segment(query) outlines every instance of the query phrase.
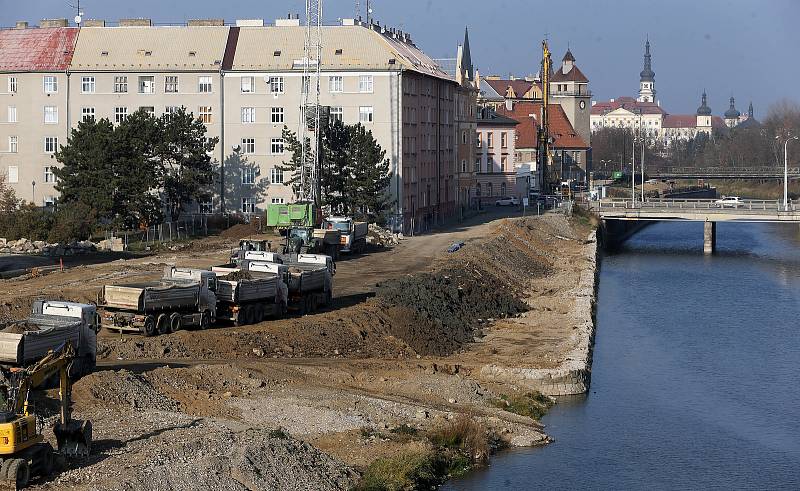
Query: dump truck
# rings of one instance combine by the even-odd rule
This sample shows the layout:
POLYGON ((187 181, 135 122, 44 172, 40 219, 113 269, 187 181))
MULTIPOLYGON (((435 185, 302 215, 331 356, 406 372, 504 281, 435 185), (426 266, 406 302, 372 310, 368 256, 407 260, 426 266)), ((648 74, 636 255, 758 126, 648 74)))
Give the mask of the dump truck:
POLYGON ((349 217, 329 217, 324 220, 323 227, 327 230, 335 230, 341 233, 340 241, 341 247, 340 252, 345 253, 361 253, 366 249, 367 243, 367 237, 369 229, 367 222, 358 222, 349 217))
POLYGON ((267 252, 271 250, 271 242, 267 240, 260 240, 242 239, 239 244, 239 248, 231 253, 231 261, 234 261, 249 252, 267 252))
POLYGON ((217 319, 223 319, 233 321, 238 326, 258 323, 268 317, 279 318, 287 312, 288 290, 285 280, 287 267, 274 263, 266 263, 270 266, 257 271, 245 271, 237 264, 213 267, 211 271, 218 275, 216 296, 217 300, 217 319))
POLYGON ((216 319, 217 301, 217 274, 210 271, 177 268, 167 266, 160 281, 119 285, 107 285, 103 287, 98 298, 98 305, 102 307, 101 321, 103 326, 112 331, 141 333, 147 336, 170 333, 186 327, 199 327, 206 330, 216 319))
POLYGON ((48 300, 38 300, 33 303, 31 315, 25 319, 9 323, 0 333, 0 366, 7 368, 15 368, 28 366, 41 360, 51 351, 68 342, 74 347, 70 368, 70 378, 77 379, 92 372, 96 363, 96 337, 101 325, 94 305, 48 300))
POLYGON ((293 227, 288 230, 286 234, 286 243, 283 250, 284 254, 325 254, 335 259, 338 258, 341 247, 341 233, 337 230, 330 230, 307 227, 293 227))
POLYGON ((289 293, 289 309, 303 315, 315 311, 320 307, 330 305, 333 293, 333 276, 335 272, 335 264, 330 256, 322 255, 299 254, 295 256, 285 256, 282 264, 288 268, 287 284, 289 293))

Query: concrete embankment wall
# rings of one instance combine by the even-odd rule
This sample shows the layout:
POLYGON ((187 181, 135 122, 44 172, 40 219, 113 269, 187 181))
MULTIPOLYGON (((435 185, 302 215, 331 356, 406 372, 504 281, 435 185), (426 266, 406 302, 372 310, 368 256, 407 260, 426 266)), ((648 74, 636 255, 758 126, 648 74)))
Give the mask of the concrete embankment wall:
POLYGON ((573 349, 565 355, 565 360, 558 367, 550 369, 514 368, 491 365, 483 367, 481 372, 484 377, 511 382, 515 384, 539 391, 545 395, 560 396, 582 394, 588 391, 591 379, 591 370, 595 331, 594 313, 595 309, 598 266, 598 244, 596 232, 591 232, 584 249, 587 262, 576 286, 571 292, 574 302, 568 317, 574 321, 574 328, 570 341, 573 349))

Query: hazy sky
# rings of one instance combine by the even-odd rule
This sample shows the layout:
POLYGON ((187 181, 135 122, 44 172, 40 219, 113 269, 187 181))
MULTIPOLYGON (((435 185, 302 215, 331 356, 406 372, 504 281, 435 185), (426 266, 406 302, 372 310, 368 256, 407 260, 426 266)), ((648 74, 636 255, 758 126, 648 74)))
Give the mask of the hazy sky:
MULTIPOLYGON (((415 42, 433 57, 453 57, 465 26, 469 26, 473 59, 482 74, 523 75, 537 71, 541 38, 548 33, 555 60, 559 62, 569 44, 597 100, 637 93, 645 36, 650 35, 658 99, 670 113, 695 113, 704 87, 715 115, 723 113, 732 94, 737 98, 737 108, 744 113, 750 100, 754 103, 757 117, 762 116, 770 104, 782 98, 799 99, 800 67, 797 52, 800 47, 800 0, 574 0, 563 2, 532 0, 374 0, 374 16, 380 23, 410 31, 415 42)), ((113 20, 123 17, 150 17, 157 23, 176 23, 192 18, 263 18, 269 21, 290 12, 304 12, 303 0, 125 0, 81 0, 86 17, 113 20)), ((9 26, 19 19, 34 22, 46 17, 74 17, 73 0, 0 0, 0 25, 9 26)), ((354 16, 355 0, 325 0, 325 21, 354 16)))

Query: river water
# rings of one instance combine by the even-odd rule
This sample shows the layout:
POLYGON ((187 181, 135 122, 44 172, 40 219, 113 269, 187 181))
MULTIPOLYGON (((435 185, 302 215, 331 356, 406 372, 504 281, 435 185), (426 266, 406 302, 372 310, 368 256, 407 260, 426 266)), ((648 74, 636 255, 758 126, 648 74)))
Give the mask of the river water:
POLYGON ((795 225, 743 224, 717 224, 718 254, 710 258, 702 255, 702 223, 658 223, 636 234, 618 254, 603 257, 600 275, 592 385, 588 395, 559 403, 543 420, 555 443, 542 448, 508 451, 494 457, 491 466, 443 487, 448 490, 609 489, 800 489, 800 243, 800 229, 795 225))

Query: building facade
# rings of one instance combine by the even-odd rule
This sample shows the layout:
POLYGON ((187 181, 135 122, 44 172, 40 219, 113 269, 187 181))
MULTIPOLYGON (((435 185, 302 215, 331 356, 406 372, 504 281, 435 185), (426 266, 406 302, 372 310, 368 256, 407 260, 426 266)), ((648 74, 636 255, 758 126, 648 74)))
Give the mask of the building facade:
POLYGON ((519 123, 513 119, 499 114, 492 108, 480 108, 477 120, 477 130, 475 166, 477 195, 479 200, 484 203, 490 202, 513 193, 516 188, 516 173, 515 162, 516 128, 519 123))
MULTIPOLYGON (((141 107, 158 117, 183 106, 206 124, 209 137, 220 138, 212 156, 219 169, 213 200, 196 204, 195 213, 259 213, 267 204, 289 202, 295 199, 286 174, 279 169, 287 160, 282 134, 284 126, 298 134, 302 93, 309 85, 303 78, 304 65, 317 60, 304 60, 304 29, 297 18, 279 19, 270 27, 261 20, 238 21, 236 26, 225 26, 221 20, 195 20, 184 26, 154 27, 148 19, 123 20, 111 28, 102 21, 86 21, 81 29, 66 27, 66 20, 56 21, 59 27, 0 30, 0 70, 6 90, 0 97, 12 120, 0 126, 2 141, 8 141, 10 151, 0 154, 0 167, 19 196, 39 204, 57 198, 47 168, 57 163, 49 156, 66 141, 69 129, 85 118, 107 118, 116 124, 141 107)), ((472 171, 462 172, 459 162, 473 155, 456 141, 465 129, 474 135, 473 72, 467 38, 461 50, 461 81, 447 73, 414 44, 407 32, 346 19, 339 25, 322 27, 324 44, 319 102, 330 110, 330 118, 349 124, 361 123, 371 131, 389 159, 392 179, 389 189, 392 225, 399 230, 419 229, 455 215, 461 198, 468 200, 472 171), (467 198, 459 195, 466 186, 467 198)))

